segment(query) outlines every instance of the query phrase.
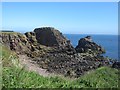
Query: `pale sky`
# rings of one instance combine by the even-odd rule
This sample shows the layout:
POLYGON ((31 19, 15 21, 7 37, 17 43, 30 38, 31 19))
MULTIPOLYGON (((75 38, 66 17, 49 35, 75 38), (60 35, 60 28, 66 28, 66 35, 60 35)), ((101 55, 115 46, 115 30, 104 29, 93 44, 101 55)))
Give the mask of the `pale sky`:
POLYGON ((62 33, 69 34, 117 34, 118 32, 118 3, 116 2, 74 2, 58 2, 60 3, 54 2, 15 2, 3 2, 2 5, 2 29, 9 29, 14 31, 23 32, 32 31, 36 28, 46 26, 50 26, 60 30, 62 33))

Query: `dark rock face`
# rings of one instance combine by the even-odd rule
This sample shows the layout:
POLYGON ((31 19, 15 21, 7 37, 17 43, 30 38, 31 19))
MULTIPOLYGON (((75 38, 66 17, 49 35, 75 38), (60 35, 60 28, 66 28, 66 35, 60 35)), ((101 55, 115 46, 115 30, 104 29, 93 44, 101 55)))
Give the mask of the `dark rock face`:
POLYGON ((63 33, 61 33, 57 30, 51 27, 44 27, 42 28, 37 28, 33 31, 36 33, 36 37, 38 41, 38 43, 39 43, 46 46, 52 46, 50 47, 57 46, 65 46, 69 43, 67 43, 67 39, 61 34, 63 33))
POLYGON ((51 47, 58 48, 55 50, 63 51, 67 51, 73 53, 75 52, 75 50, 71 44, 70 41, 65 38, 62 34, 63 33, 60 33, 57 29, 50 27, 45 27, 41 28, 36 28, 34 31, 36 35, 36 38, 38 42, 39 43, 46 46, 51 47))
POLYGON ((78 44, 75 49, 76 49, 76 51, 80 53, 84 53, 88 52, 89 53, 93 53, 100 54, 105 53, 105 50, 100 46, 94 42, 92 41, 91 36, 86 36, 88 37, 82 38, 80 39, 78 43, 78 44))
POLYGON ((114 68, 120 69, 120 62, 114 62, 112 66, 114 68))

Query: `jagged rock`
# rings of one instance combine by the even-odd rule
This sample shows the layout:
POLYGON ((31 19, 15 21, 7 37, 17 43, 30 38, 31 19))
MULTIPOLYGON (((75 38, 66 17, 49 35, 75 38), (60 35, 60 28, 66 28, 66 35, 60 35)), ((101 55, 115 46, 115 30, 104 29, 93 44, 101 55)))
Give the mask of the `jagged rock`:
POLYGON ((2 32, 2 35, 1 33, 0 38, 2 38, 2 42, 1 43, 9 48, 9 49, 14 51, 20 54, 29 54, 29 55, 33 53, 31 52, 38 50, 36 49, 40 49, 39 45, 38 45, 34 43, 37 42, 35 36, 34 39, 32 38, 34 41, 35 42, 31 41, 31 37, 33 37, 33 35, 32 35, 28 37, 26 37, 26 35, 19 33, 15 32, 11 32, 7 33, 8 32, 2 32))
POLYGON ((93 54, 91 53, 95 54, 93 53, 97 54, 95 55, 105 53, 105 50, 99 45, 92 41, 92 40, 91 36, 86 36, 88 37, 82 38, 80 39, 78 43, 78 44, 75 49, 76 49, 77 52, 82 53, 88 53, 86 52, 93 54))
POLYGON ((61 32, 60 32, 56 29, 52 27, 44 27, 42 28, 36 28, 34 31, 36 35, 36 38, 38 42, 39 43, 46 46, 51 47, 56 47, 57 49, 55 50, 64 51, 62 52, 66 51, 65 52, 67 51, 69 54, 72 50, 72 52, 75 52, 75 50, 71 44, 69 39, 68 41, 64 36, 63 36, 61 32))
POLYGON ((25 34, 28 39, 29 43, 35 44, 36 43, 37 43, 36 37, 34 32, 26 32, 25 34))
POLYGON ((57 46, 65 46, 67 43, 67 41, 65 37, 57 30, 53 28, 49 27, 45 27, 41 28, 37 28, 33 31, 36 33, 36 37, 38 42, 39 43, 46 46, 52 46, 50 47, 57 46))
POLYGON ((21 41, 22 36, 23 38, 24 36, 22 34, 13 32, 12 33, 8 32, 10 33, 4 33, 3 31, 2 36, 0 36, 2 39, 2 44, 3 44, 8 47, 12 50, 18 51, 25 50, 26 51, 25 47, 24 46, 23 44, 22 46, 23 41, 21 41), (21 38, 20 38, 20 37, 21 37, 21 38))

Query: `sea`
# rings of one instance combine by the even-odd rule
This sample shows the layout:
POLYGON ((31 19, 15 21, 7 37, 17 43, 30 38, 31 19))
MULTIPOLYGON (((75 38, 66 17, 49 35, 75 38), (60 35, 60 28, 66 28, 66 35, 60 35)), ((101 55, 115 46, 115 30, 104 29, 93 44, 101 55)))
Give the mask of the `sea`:
POLYGON ((117 61, 119 57, 118 56, 118 35, 95 35, 81 34, 64 34, 65 37, 70 40, 72 45, 75 47, 78 45, 78 41, 82 38, 86 37, 87 36, 91 36, 93 41, 99 45, 101 45, 106 51, 105 55, 104 53, 103 56, 113 58, 111 59, 116 59, 117 61))

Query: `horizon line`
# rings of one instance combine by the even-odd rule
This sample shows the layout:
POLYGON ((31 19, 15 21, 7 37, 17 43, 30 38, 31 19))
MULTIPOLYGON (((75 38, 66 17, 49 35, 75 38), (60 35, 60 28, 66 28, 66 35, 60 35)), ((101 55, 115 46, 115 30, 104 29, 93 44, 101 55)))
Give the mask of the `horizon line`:
MULTIPOLYGON (((89 35, 120 35, 117 33, 118 34, 113 34, 107 33, 109 34, 104 33, 106 34, 102 33, 61 33, 63 34, 67 34, 80 35, 80 34, 84 35, 88 34, 89 35)), ((24 34, 26 32, 20 31, 16 31, 8 29, 6 30, 0 30, 0 32, 5 31, 11 31, 20 33, 24 34)), ((25 31, 28 32, 34 32, 32 31, 25 31)), ((61 32, 61 31, 60 30, 60 32, 61 32)))
MULTIPOLYGON (((80 35, 80 34, 84 35, 88 34, 89 35, 119 35, 117 34, 108 34, 96 33, 75 33, 75 35, 80 35)), ((62 33, 65 34, 72 34, 70 33, 62 33)))

